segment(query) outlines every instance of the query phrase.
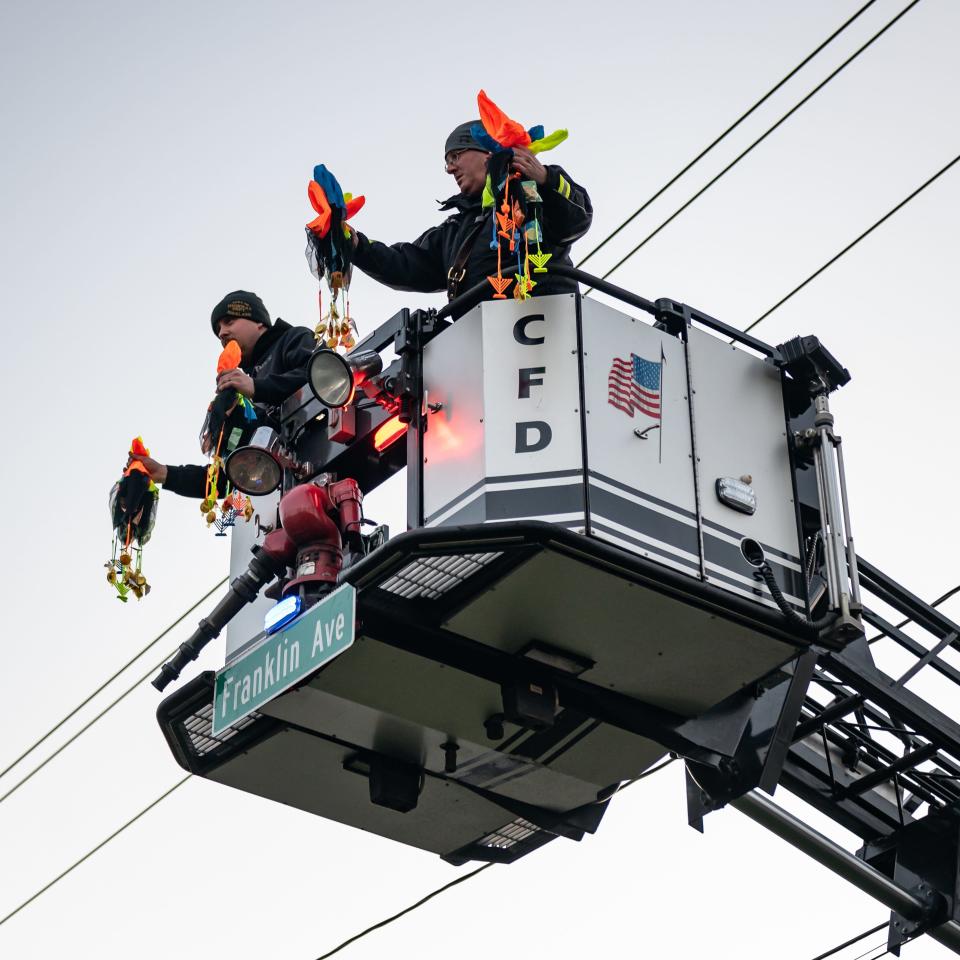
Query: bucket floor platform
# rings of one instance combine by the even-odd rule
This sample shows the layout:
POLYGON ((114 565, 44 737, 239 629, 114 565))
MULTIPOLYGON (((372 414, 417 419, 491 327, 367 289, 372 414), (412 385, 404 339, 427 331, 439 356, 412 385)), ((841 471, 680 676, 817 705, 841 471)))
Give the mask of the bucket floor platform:
POLYGON ((710 722, 732 697, 789 662, 814 639, 786 623, 778 612, 592 538, 546 523, 524 521, 417 530, 398 536, 341 575, 356 588, 357 635, 353 647, 219 736, 211 734, 213 673, 198 677, 162 703, 157 715, 179 764, 201 776, 442 855, 453 863, 475 860, 512 861, 557 836, 577 839, 597 828, 608 798, 620 783, 637 777, 671 749, 689 754, 732 750, 743 728, 710 722), (556 691, 557 707, 552 723, 538 730, 503 719, 505 690, 530 685, 556 691), (404 796, 371 802, 375 780, 401 786, 404 796))

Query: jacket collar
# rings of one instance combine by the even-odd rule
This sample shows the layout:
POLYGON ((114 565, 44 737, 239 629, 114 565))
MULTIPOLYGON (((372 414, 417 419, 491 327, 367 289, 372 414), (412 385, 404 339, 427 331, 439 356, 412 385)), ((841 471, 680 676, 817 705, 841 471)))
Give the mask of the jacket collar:
POLYGON ((440 203, 440 210, 443 211, 454 209, 461 213, 466 213, 474 211, 479 212, 482 207, 482 195, 469 196, 459 193, 440 203))
POLYGON ((278 317, 271 326, 263 333, 254 346, 253 352, 250 360, 244 367, 252 369, 262 362, 266 355, 277 341, 287 330, 291 329, 290 325, 278 317))

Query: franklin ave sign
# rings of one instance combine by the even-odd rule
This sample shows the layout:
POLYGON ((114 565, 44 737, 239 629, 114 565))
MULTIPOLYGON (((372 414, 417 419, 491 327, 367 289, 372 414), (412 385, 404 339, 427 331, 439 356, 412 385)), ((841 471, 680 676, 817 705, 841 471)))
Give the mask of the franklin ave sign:
POLYGON ((256 647, 240 659, 219 671, 216 675, 212 732, 217 735, 350 647, 355 639, 355 587, 345 584, 316 604, 283 630, 266 638, 256 647))

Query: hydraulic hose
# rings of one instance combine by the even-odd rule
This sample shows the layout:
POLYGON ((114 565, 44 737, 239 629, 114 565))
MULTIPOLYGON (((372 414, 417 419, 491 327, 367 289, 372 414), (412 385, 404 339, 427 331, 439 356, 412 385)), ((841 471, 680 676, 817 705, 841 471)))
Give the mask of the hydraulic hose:
MULTIPOLYGON (((741 551, 746 561, 759 572, 767 586, 772 598, 782 613, 791 623, 802 628, 819 632, 832 624, 839 618, 833 610, 817 620, 811 620, 796 611, 786 599, 776 580, 762 547, 759 542, 751 538, 745 538, 741 544, 741 551)), ((815 552, 816 544, 815 540, 811 552, 815 552)))
POLYGON ((150 683, 159 691, 163 691, 168 684, 178 679, 183 669, 198 657, 202 649, 211 641, 216 638, 227 624, 246 604, 255 601, 262 587, 283 571, 285 565, 282 559, 261 548, 257 547, 246 571, 231 582, 228 593, 217 605, 207 618, 202 619, 191 637, 180 646, 172 658, 161 667, 160 672, 150 683))
POLYGON ((757 567, 767 586, 772 598, 786 618, 796 625, 819 632, 829 626, 837 620, 837 614, 831 611, 816 620, 811 620, 796 611, 785 598, 775 578, 772 570, 768 562, 764 561, 761 565, 757 567))

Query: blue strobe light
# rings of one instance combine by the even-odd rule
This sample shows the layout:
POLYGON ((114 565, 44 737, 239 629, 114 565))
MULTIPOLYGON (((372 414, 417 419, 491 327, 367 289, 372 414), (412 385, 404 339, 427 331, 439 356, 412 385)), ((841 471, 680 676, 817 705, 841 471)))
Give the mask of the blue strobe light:
POLYGON ((277 632, 299 615, 302 604, 302 598, 298 595, 291 595, 278 602, 264 615, 264 630, 269 635, 277 632))

